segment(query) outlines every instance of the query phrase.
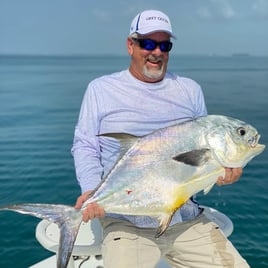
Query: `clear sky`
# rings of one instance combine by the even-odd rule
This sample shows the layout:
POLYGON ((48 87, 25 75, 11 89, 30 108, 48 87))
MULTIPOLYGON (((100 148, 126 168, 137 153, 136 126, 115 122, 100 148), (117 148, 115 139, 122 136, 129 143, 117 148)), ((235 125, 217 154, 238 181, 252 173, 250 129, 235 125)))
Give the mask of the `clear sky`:
POLYGON ((178 39, 174 43, 173 54, 219 54, 248 53, 254 55, 268 55, 268 0, 142 0, 131 1, 123 0, 18 0, 0 0, 0 54, 81 54, 101 54, 126 55, 125 41, 128 34, 131 21, 136 14, 145 9, 158 9, 164 12, 170 17, 174 32, 178 39))

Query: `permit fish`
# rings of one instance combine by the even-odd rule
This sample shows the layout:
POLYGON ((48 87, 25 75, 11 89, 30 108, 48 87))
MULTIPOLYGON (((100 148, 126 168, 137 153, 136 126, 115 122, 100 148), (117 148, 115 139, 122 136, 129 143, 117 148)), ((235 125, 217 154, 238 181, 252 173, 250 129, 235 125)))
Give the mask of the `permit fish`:
POLYGON ((220 115, 210 115, 160 129, 142 137, 136 137, 129 134, 105 133, 98 136, 120 140, 121 153, 117 162, 95 190, 90 194, 80 210, 65 205, 47 204, 33 204, 29 203, 12 205, 1 207, 0 210, 10 210, 48 220, 58 224, 60 231, 60 237, 57 268, 66 268, 72 252, 73 247, 82 219, 82 212, 89 203, 96 202, 103 207, 106 213, 113 213, 129 215, 142 215, 154 217, 160 221, 155 237, 161 236, 168 227, 175 212, 192 196, 201 191, 207 194, 216 182, 219 176, 224 176, 225 171, 224 167, 236 168, 243 167, 252 159, 265 150, 265 145, 259 144, 260 135, 254 127, 240 120, 220 115))

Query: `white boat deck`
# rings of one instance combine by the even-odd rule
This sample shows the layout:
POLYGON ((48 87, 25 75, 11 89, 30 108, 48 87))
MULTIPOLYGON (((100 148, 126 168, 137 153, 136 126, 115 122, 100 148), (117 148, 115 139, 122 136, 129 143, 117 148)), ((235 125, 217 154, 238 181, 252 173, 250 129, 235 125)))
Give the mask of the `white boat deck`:
MULTIPOLYGON (((101 253, 102 231, 101 225, 98 220, 95 219, 87 223, 82 223, 77 237, 69 264, 67 268, 104 268, 101 253)), ((37 226, 36 231, 36 237, 42 246, 48 250, 55 253, 55 255, 33 265, 29 268, 56 268, 56 264, 59 236, 59 230, 57 225, 46 220, 42 220, 37 226)), ((218 224, 224 234, 228 237, 233 231, 233 225, 231 220, 227 216, 212 208, 204 207, 204 214, 211 220, 218 224)), ((169 268, 169 266, 165 260, 161 259, 157 267, 158 268, 169 268)))

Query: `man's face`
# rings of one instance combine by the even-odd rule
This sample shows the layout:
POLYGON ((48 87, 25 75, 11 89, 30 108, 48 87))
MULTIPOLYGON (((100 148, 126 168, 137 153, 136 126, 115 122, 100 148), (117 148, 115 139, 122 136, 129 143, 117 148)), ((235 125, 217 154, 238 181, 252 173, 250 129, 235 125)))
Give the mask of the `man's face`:
MULTIPOLYGON (((139 42, 132 39, 128 38, 127 42, 128 52, 131 58, 130 72, 138 79, 144 82, 152 82, 150 83, 161 81, 165 75, 167 69, 167 65, 169 57, 169 52, 165 52, 161 51, 159 46, 152 50, 148 50, 141 48, 139 42)), ((157 32, 139 37, 139 39, 149 39, 153 40, 157 42, 167 41, 171 40, 169 34, 164 32, 157 32)))

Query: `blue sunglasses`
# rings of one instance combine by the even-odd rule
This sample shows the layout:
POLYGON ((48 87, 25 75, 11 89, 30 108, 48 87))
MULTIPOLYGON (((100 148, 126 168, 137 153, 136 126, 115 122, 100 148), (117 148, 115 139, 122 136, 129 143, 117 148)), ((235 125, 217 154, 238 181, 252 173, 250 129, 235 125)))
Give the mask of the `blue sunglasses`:
POLYGON ((158 42, 154 40, 150 39, 142 39, 132 38, 132 40, 138 43, 140 47, 141 48, 150 51, 154 50, 158 45, 162 52, 169 52, 172 48, 172 42, 168 41, 164 41, 158 42))

